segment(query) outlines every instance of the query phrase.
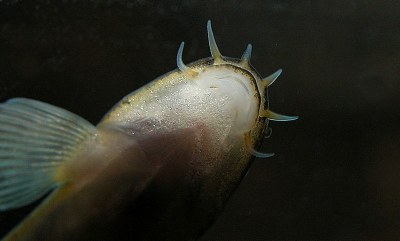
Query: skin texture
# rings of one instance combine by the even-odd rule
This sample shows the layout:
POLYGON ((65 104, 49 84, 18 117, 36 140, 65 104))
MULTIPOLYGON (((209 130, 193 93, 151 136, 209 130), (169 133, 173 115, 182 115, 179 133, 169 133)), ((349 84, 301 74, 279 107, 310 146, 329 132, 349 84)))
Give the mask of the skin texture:
MULTIPOLYGON (((209 21, 208 30, 212 58, 202 59, 186 66, 182 61, 183 43, 178 52, 178 69, 164 75, 125 97, 109 111, 95 129, 88 127, 89 133, 82 133, 86 138, 79 142, 64 162, 55 169, 53 180, 60 185, 33 213, 6 237, 3 241, 72 240, 196 240, 223 210, 224 205, 247 171, 254 154, 262 155, 253 149, 259 146, 269 119, 289 120, 294 118, 275 114, 268 110, 267 88, 281 72, 262 79, 250 64, 251 44, 246 50, 241 60, 224 57, 218 52, 209 21)), ((66 114, 54 108, 60 116, 66 114)), ((83 121, 69 114, 79 123, 83 121)), ((20 100, 27 103, 29 107, 29 100, 20 100)))
MULTIPOLYGON (((117 155, 111 155, 112 159, 94 175, 84 178, 79 181, 66 184, 52 195, 17 229, 16 235, 11 234, 6 240, 156 240, 193 240, 200 236, 222 210, 223 205, 243 174, 243 163, 234 163, 227 169, 222 165, 215 165, 211 173, 204 173, 190 164, 196 154, 196 145, 210 141, 206 128, 202 127, 186 129, 170 132, 141 135, 133 141, 129 136, 119 130, 105 130, 107 134, 97 135, 101 138, 107 138, 107 147, 114 148, 119 146, 122 138, 125 145, 117 155), (238 175, 236 181, 232 182, 233 175, 238 175)), ((73 165, 68 170, 70 176, 81 177, 83 168, 73 165)), ((231 159, 241 155, 240 150, 229 153, 231 159)), ((202 151, 208 151, 203 147, 202 151)), ((207 161, 206 157, 201 161, 207 161)))
MULTIPOLYGON (((157 135, 157 137, 148 137, 127 147, 94 177, 87 181, 85 185, 79 187, 69 184, 70 188, 69 195, 65 200, 55 203, 52 211, 45 215, 40 215, 41 219, 37 221, 32 228, 30 234, 18 240, 139 240, 138 231, 140 227, 131 224, 142 222, 142 217, 132 212, 132 208, 141 208, 134 202, 137 198, 155 177, 160 178, 167 182, 166 187, 170 186, 171 182, 179 178, 183 173, 184 166, 176 168, 177 165, 185 165, 175 162, 188 160, 192 154, 193 145, 192 130, 184 130, 173 134, 157 135), (171 143, 160 147, 163 155, 157 154, 160 149, 154 150, 159 142, 166 143, 171 143), (177 145, 184 150, 177 153, 177 145), (143 153, 143 148, 149 153, 143 153), (160 176, 164 171, 164 175, 160 176)), ((45 207, 50 208, 51 204, 45 207)))

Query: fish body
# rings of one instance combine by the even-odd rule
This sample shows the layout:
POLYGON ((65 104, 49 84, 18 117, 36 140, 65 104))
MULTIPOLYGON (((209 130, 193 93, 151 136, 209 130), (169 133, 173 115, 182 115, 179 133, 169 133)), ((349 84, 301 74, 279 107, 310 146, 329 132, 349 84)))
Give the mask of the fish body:
POLYGON ((216 44, 209 21, 208 26, 209 43, 212 56, 187 65, 182 62, 183 42, 179 49, 177 59, 178 68, 160 77, 125 97, 108 112, 96 127, 70 112, 38 101, 21 98, 12 99, 0 105, 0 130, 2 134, 0 141, 0 209, 7 210, 25 205, 52 191, 46 199, 18 226, 5 237, 2 241, 69 240, 195 240, 208 228, 223 209, 224 205, 243 177, 254 156, 267 157, 272 155, 258 152, 253 148, 260 145, 269 120, 292 120, 298 118, 276 114, 268 109, 267 88, 279 76, 280 71, 263 79, 250 64, 251 44, 240 59, 227 58, 221 55, 216 44))

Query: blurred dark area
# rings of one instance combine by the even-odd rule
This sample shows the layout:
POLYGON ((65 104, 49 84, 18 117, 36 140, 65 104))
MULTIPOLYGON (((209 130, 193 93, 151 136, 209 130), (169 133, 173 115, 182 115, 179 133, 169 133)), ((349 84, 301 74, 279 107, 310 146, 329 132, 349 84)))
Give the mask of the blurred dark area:
MULTIPOLYGON (((125 95, 157 77, 176 68, 176 52, 181 41, 185 41, 184 61, 188 63, 209 56, 205 22, 211 18, 217 42, 223 55, 239 58, 249 42, 253 44, 252 64, 264 77, 281 67, 284 73, 269 89, 271 109, 281 113, 301 116, 298 121, 287 123, 272 122, 273 136, 265 140, 262 150, 275 153, 275 157, 255 160, 248 174, 230 200, 225 211, 201 240, 400 240, 400 232, 400 1, 343 0, 295 1, 288 0, 214 1, 189 0, 183 1, 149 1, 141 0, 123 1, 111 0, 10 1, 2 0, 0 4, 0 102, 20 96, 38 99, 69 110, 95 123, 118 101, 125 95)), ((0 214, 0 237, 17 224, 35 205, 0 214)))

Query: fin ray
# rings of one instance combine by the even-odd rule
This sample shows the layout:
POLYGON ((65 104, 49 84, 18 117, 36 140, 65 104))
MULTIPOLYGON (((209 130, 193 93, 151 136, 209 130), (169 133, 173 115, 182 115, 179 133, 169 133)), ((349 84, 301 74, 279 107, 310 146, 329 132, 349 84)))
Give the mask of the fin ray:
MULTIPOLYGON (((39 130, 35 130, 37 134, 38 135, 36 140, 44 140, 49 141, 52 143, 65 144, 63 145, 73 144, 73 142, 67 139, 62 139, 57 136, 57 133, 52 132, 48 132, 39 130)), ((28 136, 27 134, 23 133, 18 129, 14 128, 12 129, 8 128, 8 129, 1 128, 2 124, 2 122, 0 122, 0 131, 2 134, 0 138, 12 138, 17 136, 19 137, 23 137, 28 136)))
POLYGON ((72 113, 60 108, 43 102, 31 100, 29 100, 34 102, 28 103, 26 98, 15 98, 8 101, 8 103, 19 106, 28 111, 28 112, 33 110, 40 114, 44 117, 57 121, 62 121, 56 124, 64 124, 67 126, 71 126, 71 124, 76 127, 75 130, 86 130, 86 127, 93 125, 84 119, 72 113))
MULTIPOLYGON (((49 123, 47 126, 53 128, 51 129, 46 129, 48 130, 43 129, 39 126, 32 126, 31 125, 32 122, 29 120, 25 120, 22 118, 13 117, 7 116, 6 117, 0 116, 0 131, 11 131, 14 133, 18 133, 18 135, 29 135, 29 133, 21 133, 21 128, 26 128, 26 126, 30 126, 29 130, 34 130, 39 133, 38 134, 43 132, 43 134, 50 134, 50 136, 62 136, 62 133, 69 134, 68 132, 58 126, 55 126, 49 123)), ((6 112, 3 113, 7 114, 6 112)))
POLYGON ((95 132, 95 127, 84 119, 72 113, 62 109, 39 101, 22 98, 16 98, 0 104, 0 210, 6 210, 21 207, 39 198, 61 184, 54 179, 54 173, 57 168, 70 158, 72 153, 77 147, 84 140, 91 134, 95 132))
MULTIPOLYGON (((76 126, 75 121, 68 120, 64 118, 58 118, 55 116, 51 115, 51 113, 46 111, 42 111, 38 110, 38 107, 34 105, 33 109, 29 109, 25 104, 21 104, 21 102, 17 101, 13 101, 14 99, 8 102, 12 104, 9 106, 4 106, 4 112, 9 113, 9 117, 14 117, 18 122, 16 123, 23 122, 29 122, 27 123, 36 122, 38 123, 43 121, 46 122, 47 126, 51 127, 50 131, 51 130, 55 130, 60 131, 65 133, 66 131, 65 128, 71 127, 75 129, 75 131, 70 133, 66 133, 79 137, 79 135, 82 131, 81 127, 76 126)), ((44 108, 50 108, 48 104, 42 103, 44 108)))
POLYGON ((3 200, 14 198, 16 197, 14 195, 14 197, 9 194, 16 194, 21 192, 22 191, 27 191, 27 187, 28 187, 31 185, 35 185, 38 183, 44 182, 44 180, 33 180, 30 182, 26 181, 22 183, 18 183, 20 184, 15 187, 17 188, 6 188, 2 190, 0 190, 0 198, 1 196, 3 200))

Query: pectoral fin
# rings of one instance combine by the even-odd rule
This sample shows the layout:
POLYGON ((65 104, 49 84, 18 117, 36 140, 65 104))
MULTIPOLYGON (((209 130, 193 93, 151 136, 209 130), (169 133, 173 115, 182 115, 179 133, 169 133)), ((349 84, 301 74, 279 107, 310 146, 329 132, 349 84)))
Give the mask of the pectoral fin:
POLYGON ((57 180, 55 174, 58 168, 70 159, 81 142, 94 132, 95 127, 80 117, 72 113, 62 109, 42 102, 23 98, 14 98, 0 105, 0 210, 5 210, 17 208, 30 203, 38 199, 58 185, 62 184, 62 180, 57 180))
POLYGON ((135 218, 140 220, 140 216, 131 215, 131 209, 135 204, 137 199, 148 187, 156 182, 165 185, 182 181, 182 176, 188 173, 186 168, 193 157, 197 130, 191 129, 182 129, 171 131, 164 131, 156 133, 139 133, 135 131, 141 129, 140 121, 135 127, 118 128, 103 126, 99 128, 98 132, 109 151, 114 151, 117 146, 125 146, 108 163, 108 165, 103 168, 81 188, 75 189, 73 185, 67 185, 57 190, 16 229, 9 234, 4 241, 29 240, 44 240, 40 238, 45 236, 47 240, 69 241, 74 240, 105 240, 107 236, 115 238, 115 232, 123 237, 138 231, 125 226, 135 218), (134 129, 135 135, 129 134, 134 129))

